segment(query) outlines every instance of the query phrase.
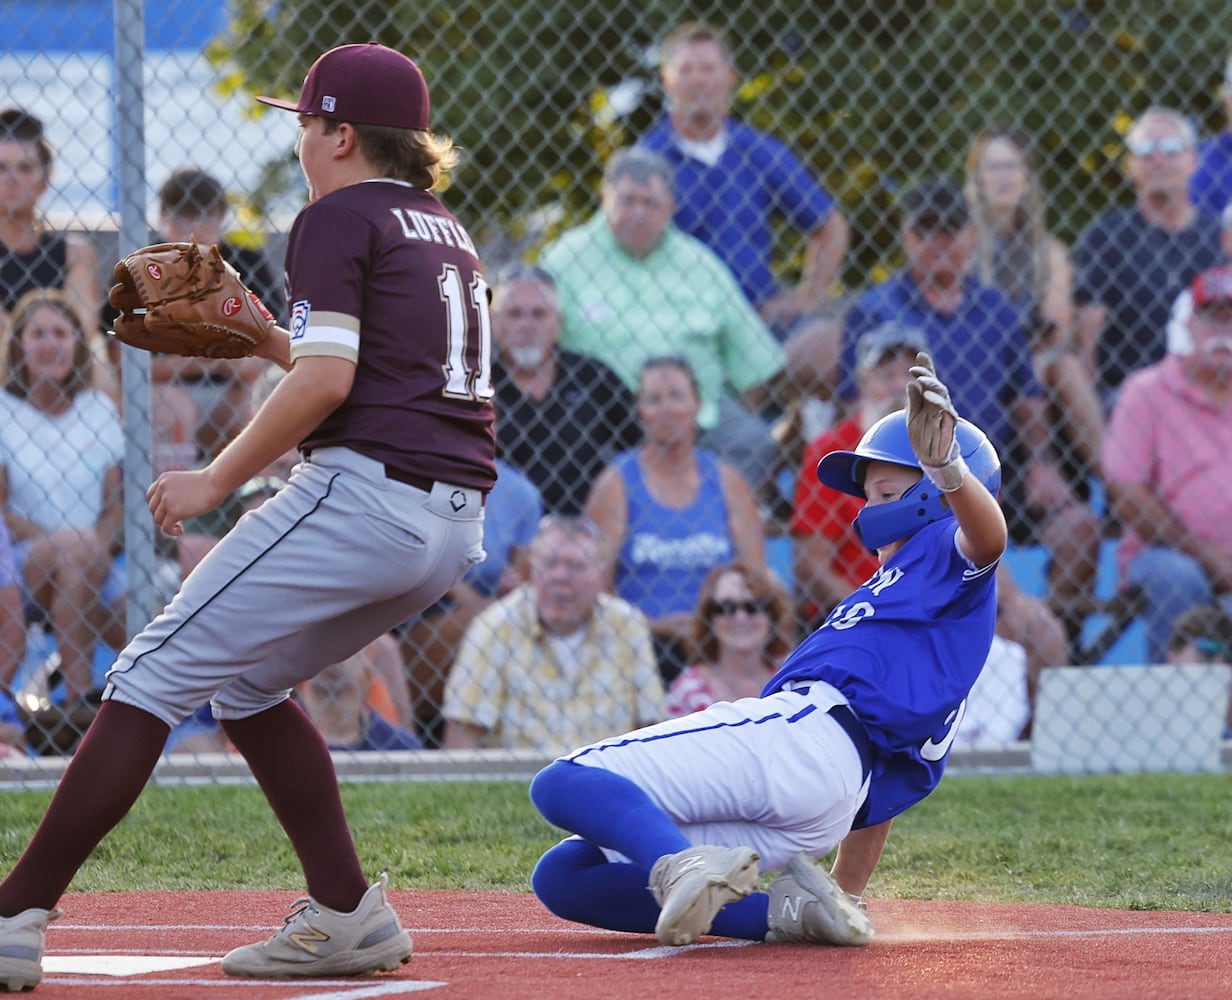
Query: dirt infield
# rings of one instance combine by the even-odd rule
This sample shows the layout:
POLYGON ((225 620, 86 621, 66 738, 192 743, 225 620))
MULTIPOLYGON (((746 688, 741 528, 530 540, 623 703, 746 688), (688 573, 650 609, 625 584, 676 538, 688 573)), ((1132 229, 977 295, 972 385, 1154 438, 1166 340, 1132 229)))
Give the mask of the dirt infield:
POLYGON ((389 894, 415 941, 415 959, 398 973, 360 980, 250 981, 224 978, 217 960, 229 948, 270 934, 294 901, 291 893, 217 892, 69 894, 60 905, 64 915, 49 930, 41 1000, 128 1000, 355 1000, 416 995, 501 1000, 641 999, 670 991, 683 996, 836 995, 882 998, 1088 998, 1232 996, 1232 914, 1150 913, 1049 906, 875 900, 869 905, 879 936, 867 949, 839 949, 761 945, 710 938, 684 949, 660 948, 652 938, 594 931, 551 918, 529 895, 432 891, 389 894))

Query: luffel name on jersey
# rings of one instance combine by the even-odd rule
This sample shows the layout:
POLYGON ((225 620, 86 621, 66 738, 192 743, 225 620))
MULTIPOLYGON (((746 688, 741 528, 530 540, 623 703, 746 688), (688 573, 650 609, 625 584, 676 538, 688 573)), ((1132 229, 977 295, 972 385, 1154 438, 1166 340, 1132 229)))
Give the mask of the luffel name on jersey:
POLYGON ((475 245, 462 226, 452 219, 423 212, 417 210, 395 207, 390 209, 400 223, 404 236, 408 239, 413 239, 463 249, 477 258, 478 254, 475 245))

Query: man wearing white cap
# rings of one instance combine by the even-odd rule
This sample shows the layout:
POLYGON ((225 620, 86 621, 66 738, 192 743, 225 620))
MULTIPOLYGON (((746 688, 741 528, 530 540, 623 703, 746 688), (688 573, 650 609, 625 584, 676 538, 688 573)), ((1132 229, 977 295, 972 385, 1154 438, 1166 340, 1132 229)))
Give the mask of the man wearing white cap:
MULTIPOLYGON (((1168 353, 1179 354, 1189 354, 1193 348, 1193 338, 1190 329, 1190 322, 1193 312, 1193 300, 1190 288, 1186 287, 1177 296, 1172 305, 1166 332, 1168 353)), ((1220 247, 1226 260, 1232 260, 1232 202, 1224 207, 1221 213, 1220 247)), ((1228 168, 1232 171, 1232 163, 1228 168)))

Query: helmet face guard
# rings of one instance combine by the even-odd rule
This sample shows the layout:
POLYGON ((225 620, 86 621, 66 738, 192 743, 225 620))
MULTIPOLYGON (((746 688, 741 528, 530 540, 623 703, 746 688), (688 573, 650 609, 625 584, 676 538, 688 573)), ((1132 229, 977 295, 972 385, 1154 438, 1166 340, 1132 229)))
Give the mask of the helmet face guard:
POLYGON ((874 554, 880 548, 911 535, 926 525, 954 515, 943 499, 944 494, 922 475, 920 480, 905 491, 899 500, 865 506, 856 516, 852 526, 865 546, 874 554))
MULTIPOLYGON (((818 464, 817 475, 821 482, 841 492, 867 499, 862 485, 868 461, 881 461, 921 471, 921 479, 895 501, 865 506, 852 523, 862 542, 872 552, 886 545, 909 537, 925 525, 953 516, 942 492, 923 475, 921 466, 911 446, 906 424, 906 410, 898 410, 884 417, 867 430, 853 451, 838 451, 827 454, 818 464)), ((970 471, 995 497, 999 493, 1001 481, 1000 462, 995 450, 981 430, 961 417, 955 429, 960 451, 970 471)))

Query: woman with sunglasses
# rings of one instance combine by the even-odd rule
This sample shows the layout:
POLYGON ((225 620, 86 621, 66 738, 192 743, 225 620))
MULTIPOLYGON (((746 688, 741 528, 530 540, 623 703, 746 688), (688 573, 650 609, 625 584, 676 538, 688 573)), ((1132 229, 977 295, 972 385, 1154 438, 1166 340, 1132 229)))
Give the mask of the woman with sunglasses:
POLYGON ((736 561, 713 568, 703 582, 691 634, 697 659, 677 676, 668 690, 667 705, 669 717, 688 715, 718 702, 758 696, 790 651, 793 639, 790 606, 782 587, 767 573, 748 563, 736 561))

